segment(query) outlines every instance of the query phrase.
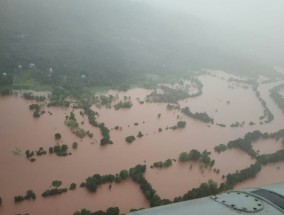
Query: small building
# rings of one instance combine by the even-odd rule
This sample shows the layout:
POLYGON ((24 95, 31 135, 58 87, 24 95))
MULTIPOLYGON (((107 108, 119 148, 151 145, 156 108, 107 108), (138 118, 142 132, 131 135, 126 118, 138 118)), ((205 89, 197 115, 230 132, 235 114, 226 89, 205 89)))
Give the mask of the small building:
POLYGON ((30 63, 28 67, 30 68, 34 68, 35 66, 35 64, 34 63, 30 63))
POLYGON ((84 79, 86 78, 86 75, 82 74, 84 75, 81 75, 81 78, 84 79))

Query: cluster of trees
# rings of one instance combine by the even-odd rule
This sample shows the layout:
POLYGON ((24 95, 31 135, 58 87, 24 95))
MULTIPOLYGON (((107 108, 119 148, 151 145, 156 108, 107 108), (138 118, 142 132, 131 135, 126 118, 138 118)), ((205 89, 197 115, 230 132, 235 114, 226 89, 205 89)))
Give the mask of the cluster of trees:
POLYGON ((264 112, 263 116, 260 117, 260 121, 261 120, 265 119, 264 123, 270 123, 274 118, 274 116, 267 106, 266 102, 265 101, 261 96, 260 93, 257 88, 258 86, 258 84, 254 84, 252 88, 255 92, 256 96, 262 105, 264 109, 263 114, 264 112))
POLYGON ((64 144, 60 145, 59 144, 53 147, 49 147, 49 152, 50 154, 54 153, 58 156, 60 157, 64 157, 69 155, 72 153, 68 153, 68 145, 64 144))
POLYGON ((35 155, 38 156, 46 155, 46 151, 41 147, 39 149, 34 151, 26 150, 25 152, 26 158, 33 162, 37 159, 34 158, 35 155))
POLYGON ((132 106, 132 102, 130 101, 119 101, 118 103, 114 105, 115 110, 124 109, 133 107, 132 106))
POLYGON ((60 133, 55 133, 54 138, 55 136, 55 140, 57 140, 57 141, 61 139, 61 137, 62 137, 60 133))
POLYGON ((197 97, 202 95, 202 93, 203 85, 201 81, 196 78, 192 77, 190 79, 193 84, 197 89, 198 91, 195 93, 190 95, 190 97, 197 97))
POLYGON ((101 146, 109 144, 113 144, 113 143, 110 138, 110 130, 106 127, 104 123, 98 123, 96 120, 96 115, 98 115, 98 113, 97 113, 91 109, 91 104, 86 101, 82 100, 84 101, 81 101, 81 105, 79 105, 83 108, 84 112, 88 117, 89 124, 90 124, 95 127, 99 127, 99 128, 101 131, 103 137, 100 141, 101 146))
POLYGON ((71 183, 69 189, 70 190, 75 190, 77 186, 75 183, 71 183))
POLYGON ((34 118, 39 118, 41 114, 45 113, 43 112, 45 111, 40 112, 40 108, 42 107, 38 104, 31 104, 29 107, 30 110, 34 110, 33 115, 34 118))
POLYGON ((185 99, 189 97, 189 94, 186 92, 182 90, 178 89, 174 89, 170 87, 162 85, 161 84, 160 89, 164 92, 159 94, 157 90, 154 90, 151 94, 147 95, 146 100, 147 102, 166 103, 178 103, 179 100, 181 100, 185 99))
POLYGON ((185 152, 182 152, 179 156, 179 161, 181 162, 194 161, 198 161, 206 166, 214 166, 215 162, 214 160, 211 160, 210 156, 211 152, 209 152, 206 150, 202 152, 202 153, 195 149, 192 149, 189 153, 185 152))
POLYGON ((0 95, 3 96, 7 96, 12 94, 12 90, 8 88, 4 88, 0 90, 0 95))
POLYGON ((127 143, 131 143, 135 141, 137 139, 132 135, 127 137, 126 136, 125 140, 127 143))
POLYGON ((178 105, 171 104, 167 104, 167 109, 170 110, 180 110, 180 106, 178 105))
POLYGON ((94 174, 94 175, 89 177, 84 181, 86 182, 81 183, 80 187, 84 187, 90 191, 92 192, 96 192, 98 187, 99 186, 106 183, 120 182, 121 180, 121 178, 117 179, 115 179, 119 177, 118 173, 116 176, 111 174, 105 175, 94 174))
POLYGON ((189 108, 190 107, 184 107, 186 108, 182 108, 181 111, 183 113, 188 116, 192 118, 197 119, 206 123, 210 123, 212 124, 214 123, 214 119, 210 117, 209 116, 208 114, 204 112, 205 113, 201 113, 195 112, 197 113, 192 113, 189 108))
POLYGON ((49 189, 45 191, 41 194, 43 196, 41 197, 46 197, 50 196, 59 195, 68 191, 67 188, 51 188, 53 189, 49 189))
POLYGON ((280 94, 281 90, 284 90, 284 84, 281 84, 275 87, 270 90, 270 95, 275 102, 284 113, 284 100, 283 95, 280 94))
POLYGON ((257 163, 250 165, 250 167, 241 170, 241 171, 231 174, 230 172, 226 177, 226 185, 233 188, 236 184, 241 182, 245 180, 256 176, 257 173, 261 171, 261 165, 259 162, 255 162, 257 163))
MULTIPOLYGON (((51 154, 55 153, 57 156, 64 157, 72 154, 70 153, 68 153, 68 145, 64 144, 60 145, 59 144, 52 147, 49 147, 49 153, 51 154)), ((43 147, 39 147, 39 149, 37 150, 32 151, 30 150, 26 150, 25 153, 27 159, 33 162, 36 160, 34 156, 40 156, 45 155, 47 154, 46 149, 45 151, 43 147)), ((74 147, 74 142, 73 144, 73 149, 74 147)))
POLYGON ((80 128, 75 116, 76 115, 72 112, 71 111, 69 116, 66 116, 65 125, 67 125, 72 131, 75 135, 81 138, 84 138, 87 134, 91 139, 93 136, 93 134, 89 131, 86 132, 84 129, 80 128))
POLYGON ((57 180, 53 180, 55 181, 52 181, 52 186, 55 187, 60 187, 62 184, 62 182, 57 180))
POLYGON ((153 163, 153 166, 152 164, 151 168, 155 167, 156 168, 167 168, 171 166, 172 166, 172 160, 171 159, 167 159, 167 160, 163 162, 164 161, 161 161, 153 163))
POLYGON ((14 201, 15 203, 20 202, 26 200, 34 200, 36 199, 36 195, 32 190, 28 190, 24 196, 19 195, 14 197, 14 201))
POLYGON ((177 124, 177 128, 185 128, 186 126, 186 122, 184 121, 179 121, 177 124))
POLYGON ((46 100, 46 97, 44 96, 38 96, 34 95, 30 92, 26 92, 24 93, 23 94, 23 98, 27 100, 34 100, 40 102, 42 102, 46 100))
POLYGON ((81 211, 78 211, 73 214, 74 215, 119 215, 120 213, 120 209, 117 207, 110 207, 112 208, 108 208, 106 211, 102 211, 90 212, 89 210, 85 209, 81 209, 81 211))
POLYGON ((219 153, 223 152, 227 150, 227 145, 223 144, 221 144, 219 145, 214 147, 214 150, 219 153))
POLYGON ((239 127, 243 127, 245 123, 245 121, 241 122, 235 122, 230 125, 230 127, 235 128, 239 127))
POLYGON ((112 144, 114 143, 110 140, 110 130, 106 127, 104 123, 100 123, 98 126, 100 129, 103 137, 100 142, 101 145, 112 144))
POLYGON ((0 197, 0 207, 2 204, 2 197, 0 197))
POLYGON ((95 127, 98 127, 98 124, 96 120, 96 115, 98 115, 98 113, 97 113, 91 109, 91 104, 86 101, 82 100, 84 101, 81 100, 81 106, 84 111, 84 114, 86 114, 88 118, 89 124, 90 124, 95 127))
POLYGON ((68 96, 70 96, 70 92, 63 87, 55 87, 52 91, 51 96, 49 98, 49 102, 47 106, 49 107, 52 106, 59 107, 63 107, 68 108, 70 105, 70 101, 67 100, 68 96))
POLYGON ((96 105, 100 106, 104 106, 108 108, 111 108, 111 104, 114 100, 116 98, 112 95, 98 95, 100 96, 96 96, 95 101, 96 105))
POLYGON ((269 163, 275 163, 281 161, 283 161, 284 159, 284 150, 280 150, 272 154, 266 154, 258 156, 257 159, 261 164, 265 165, 269 163))
POLYGON ((250 155, 251 156, 255 158, 257 153, 255 152, 253 148, 250 140, 245 138, 243 139, 244 138, 239 138, 235 140, 233 140, 228 142, 227 146, 229 149, 234 148, 238 148, 244 151, 250 155))
POLYGON ((275 139, 284 138, 284 129, 282 129, 277 132, 273 133, 262 133, 258 130, 251 132, 247 133, 244 137, 245 138, 239 138, 235 140, 228 142, 227 147, 230 148, 239 148, 253 157, 257 157, 257 153, 253 150, 252 143, 252 142, 256 141, 261 138, 266 139, 270 139, 268 138, 275 139))
POLYGON ((206 197, 207 196, 214 195, 220 192, 220 190, 218 187, 217 183, 211 180, 210 179, 207 183, 203 183, 197 188, 193 188, 193 189, 189 191, 181 197, 175 197, 173 202, 178 202, 190 200, 198 198, 206 197))

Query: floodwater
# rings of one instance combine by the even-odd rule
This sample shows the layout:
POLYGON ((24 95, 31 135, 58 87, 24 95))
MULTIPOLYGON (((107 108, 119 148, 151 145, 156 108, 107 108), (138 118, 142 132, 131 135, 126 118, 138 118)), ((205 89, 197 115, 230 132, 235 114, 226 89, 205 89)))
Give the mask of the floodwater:
MULTIPOLYGON (((137 98, 143 101, 150 91, 142 89, 133 89, 126 92, 109 91, 113 95, 118 94, 121 100, 125 96, 130 96, 133 104, 133 108, 116 110, 112 109, 91 107, 100 114, 97 121, 104 122, 111 130, 110 135, 114 144, 102 147, 98 144, 101 138, 100 130, 88 124, 87 117, 80 116, 79 109, 75 111, 78 122, 85 122, 81 127, 92 132, 94 137, 81 139, 72 134, 71 130, 64 124, 65 116, 70 114, 71 109, 49 107, 44 109, 53 115, 46 113, 38 119, 34 119, 28 107, 33 102, 25 100, 19 96, 0 97, 0 167, 1 171, 0 182, 0 195, 4 201, 0 209, 1 214, 29 213, 34 214, 70 214, 82 208, 86 208, 92 211, 101 210, 118 205, 122 213, 126 213, 132 208, 140 208, 149 206, 138 185, 130 180, 114 185, 110 191, 107 185, 100 187, 96 193, 92 194, 78 187, 85 178, 96 173, 103 174, 114 174, 123 169, 128 169, 138 164, 147 164, 146 178, 161 197, 172 199, 211 179, 219 183, 223 182, 222 176, 247 167, 254 162, 246 153, 238 150, 229 150, 220 154, 214 152, 215 146, 243 136, 249 131, 257 130, 273 132, 283 128, 283 115, 277 106, 269 97, 269 89, 274 86, 273 83, 260 86, 260 92, 275 117, 274 121, 266 125, 249 126, 248 122, 257 121, 263 110, 259 102, 250 88, 246 89, 242 86, 233 86, 219 72, 216 77, 205 75, 200 77, 204 87, 202 96, 185 100, 180 102, 181 107, 188 106, 195 112, 206 112, 215 119, 216 123, 223 123, 228 126, 224 128, 214 125, 208 125, 202 122, 189 118, 178 111, 167 110, 167 104, 140 104, 137 98), (192 148, 200 151, 207 150, 211 152, 211 158, 215 160, 214 168, 201 169, 199 164, 190 162, 183 164, 174 162, 172 167, 165 169, 149 169, 154 162, 163 161, 169 158, 178 160, 179 154, 184 151, 189 152, 192 148), (27 149, 33 150, 42 147, 46 149, 56 144, 53 135, 58 132, 63 136, 59 143, 67 144, 72 155, 62 158, 55 155, 39 156, 33 164, 25 158, 24 154, 27 149), (63 182, 62 187, 68 187, 74 181, 77 185, 77 189, 54 197, 42 198, 40 193, 49 188, 52 180, 59 180, 63 182), (29 189, 34 190, 37 195, 37 199, 16 204, 13 202, 14 196, 23 194, 29 189), (136 136, 140 130, 145 135, 141 138, 137 138, 132 144, 125 143, 125 137, 132 135, 136 136), (166 128, 176 125, 179 120, 185 120, 187 125, 185 129, 172 130, 166 128), (238 121, 247 121, 243 128, 230 128, 230 124, 238 121), (79 143, 78 149, 74 150, 71 146, 75 140, 79 143), (121 126, 122 130, 114 130, 114 126, 121 126), (213 169, 219 169, 218 175, 213 169), (163 132, 158 132, 160 127, 163 132)), ((255 179, 242 183, 240 187, 272 183, 284 178, 280 170, 284 168, 284 162, 273 165, 267 165, 255 179)), ((281 142, 276 142, 277 147, 271 147, 271 141, 260 141, 254 144, 254 148, 264 153, 270 153, 282 147, 281 142)))

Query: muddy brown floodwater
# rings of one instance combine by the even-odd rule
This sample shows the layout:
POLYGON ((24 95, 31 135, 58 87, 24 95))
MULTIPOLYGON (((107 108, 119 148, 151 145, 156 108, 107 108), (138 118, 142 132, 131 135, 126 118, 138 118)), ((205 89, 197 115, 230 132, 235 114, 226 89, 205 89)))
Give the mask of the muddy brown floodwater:
MULTIPOLYGON (((211 179, 219 183, 223 182, 222 176, 247 167, 254 162, 246 153, 235 149, 218 154, 213 151, 215 146, 243 136, 249 131, 260 130, 266 132, 273 132, 283 128, 283 114, 269 96, 269 91, 274 85, 273 83, 261 85, 259 89, 262 96, 269 108, 275 116, 275 120, 269 124, 259 125, 258 120, 264 110, 251 88, 236 87, 232 88, 223 73, 217 73, 215 77, 211 75, 204 75, 200 77, 204 87, 202 96, 188 99, 180 102, 181 107, 188 106, 195 112, 207 112, 218 123, 223 123, 228 126, 224 128, 214 125, 208 125, 204 123, 190 118, 177 111, 167 110, 167 104, 140 104, 137 98, 143 101, 150 91, 143 89, 133 89, 126 92, 120 92, 110 91, 109 94, 118 95, 121 100, 125 96, 130 96, 133 104, 132 108, 116 110, 112 109, 91 107, 100 114, 97 120, 105 123, 107 127, 111 129, 110 136, 115 144, 101 147, 99 142, 102 137, 99 129, 90 126, 86 117, 80 116, 79 109, 75 111, 78 123, 85 122, 80 126, 94 134, 93 138, 86 137, 82 139, 76 137, 64 123, 65 116, 70 114, 71 109, 56 108, 55 107, 45 108, 46 113, 38 119, 34 119, 28 105, 34 102, 25 100, 19 96, 0 97, 0 195, 3 200, 0 210, 0 214, 15 214, 19 213, 42 214, 72 214, 83 207, 92 211, 104 210, 110 207, 118 206, 122 213, 126 213, 132 208, 150 207, 148 203, 137 184, 129 179, 120 184, 114 184, 110 191, 106 185, 101 186, 95 194, 78 187, 87 177, 96 173, 103 174, 115 174, 124 169, 128 169, 138 164, 147 164, 147 170, 145 176, 162 198, 172 199, 211 179), (211 158, 215 160, 215 168, 221 170, 218 174, 211 169, 201 169, 199 163, 189 162, 184 164, 174 162, 172 167, 165 169, 151 169, 150 166, 156 161, 164 161, 169 158, 178 160, 179 153, 196 149, 200 151, 207 150, 211 152, 211 158), (47 150, 56 144, 53 135, 58 132, 63 136, 59 143, 67 144, 72 155, 65 157, 58 157, 54 154, 38 157, 33 164, 25 158, 25 149, 34 150, 42 147, 47 150), (40 193, 49 188, 53 180, 59 180, 63 182, 62 187, 68 187, 73 182, 77 184, 77 189, 54 197, 42 198, 40 193), (27 201, 15 204, 14 196, 23 194, 30 189, 34 190, 38 198, 34 201, 27 201), (140 130, 145 135, 141 138, 137 138, 132 144, 125 143, 125 137, 132 135, 136 136, 140 130), (177 124, 181 120, 186 121, 187 125, 185 129, 171 130, 166 128, 177 124), (230 124, 238 121, 246 121, 244 128, 231 128, 230 124), (72 149, 72 144, 76 140, 79 144, 77 150, 72 149), (253 127, 247 124, 251 121, 258 122, 253 127), (122 130, 114 130, 114 126, 121 126, 122 130), (163 132, 158 132, 160 127, 163 132)), ((283 172, 284 162, 265 166, 256 178, 240 183, 238 187, 254 186, 283 181, 284 177, 283 172)), ((253 147, 261 153, 271 153, 284 147, 281 141, 260 141, 253 143, 253 147)))

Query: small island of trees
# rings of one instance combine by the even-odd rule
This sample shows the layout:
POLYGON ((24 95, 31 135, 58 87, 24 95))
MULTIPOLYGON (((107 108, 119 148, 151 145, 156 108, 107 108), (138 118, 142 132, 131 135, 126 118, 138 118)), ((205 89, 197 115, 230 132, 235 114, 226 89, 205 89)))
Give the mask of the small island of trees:
POLYGON ((214 123, 214 119, 208 116, 208 114, 204 112, 205 113, 192 113, 189 108, 190 107, 184 107, 186 108, 182 108, 181 111, 183 113, 188 116, 192 118, 197 119, 206 123, 210 123, 212 124, 214 123))
POLYGON ((32 190, 28 190, 24 196, 19 195, 14 197, 14 201, 15 203, 20 202, 26 200, 34 200, 36 199, 36 195, 32 190))
POLYGON ((135 141, 136 138, 133 136, 129 136, 125 138, 125 140, 127 143, 131 143, 135 141))

